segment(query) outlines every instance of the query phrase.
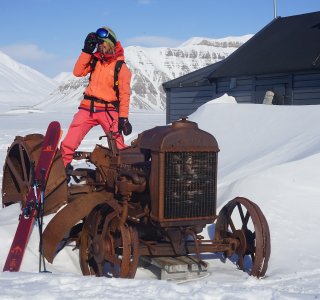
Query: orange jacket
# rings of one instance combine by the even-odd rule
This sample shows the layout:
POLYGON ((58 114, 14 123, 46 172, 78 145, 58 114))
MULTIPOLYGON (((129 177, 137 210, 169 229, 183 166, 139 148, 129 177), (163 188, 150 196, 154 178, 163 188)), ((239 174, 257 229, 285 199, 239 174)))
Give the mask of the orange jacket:
MULTIPOLYGON (((88 86, 85 90, 85 94, 108 102, 117 101, 116 93, 114 89, 114 75, 115 65, 117 60, 124 60, 123 49, 120 43, 117 42, 114 55, 107 60, 102 60, 98 52, 93 55, 99 57, 94 70, 91 75, 91 79, 88 86)), ((119 108, 119 117, 123 117, 127 118, 129 113, 131 73, 126 64, 123 64, 118 75, 119 87, 119 99, 120 103, 119 108)), ((74 67, 73 74, 78 77, 82 77, 85 76, 92 71, 91 68, 92 55, 82 52, 79 57, 74 67)), ((83 99, 79 106, 89 109, 90 107, 90 100, 83 99)), ((104 104, 95 102, 94 104, 97 109, 101 108, 105 108, 104 104)))

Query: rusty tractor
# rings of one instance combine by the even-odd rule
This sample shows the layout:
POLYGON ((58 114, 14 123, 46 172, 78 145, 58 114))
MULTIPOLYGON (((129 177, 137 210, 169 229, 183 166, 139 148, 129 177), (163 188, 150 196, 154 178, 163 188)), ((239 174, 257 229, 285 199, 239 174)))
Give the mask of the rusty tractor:
MULTIPOLYGON (((107 135, 108 146, 97 144, 92 152, 76 152, 74 159, 87 161, 86 167, 76 168, 67 176, 63 164, 59 148, 55 157, 46 186, 44 208, 45 215, 55 214, 46 227, 43 236, 43 250, 45 258, 51 263, 63 246, 73 243, 78 248, 80 265, 83 275, 89 275, 126 278, 134 278, 141 258, 188 258, 195 262, 199 269, 206 267, 206 262, 202 259, 203 253, 218 253, 225 258, 232 258, 237 267, 255 277, 263 277, 266 272, 270 255, 270 236, 268 224, 258 205, 243 197, 237 197, 226 204, 217 216, 216 210, 217 188, 217 165, 219 148, 216 140, 211 134, 199 129, 197 123, 182 119, 166 126, 158 126, 139 134, 129 147, 119 150, 111 134, 107 135), (206 239, 200 234, 208 224, 213 224, 214 234, 213 239, 206 239)), ((42 134, 31 134, 24 137, 17 136, 8 150, 3 172, 2 199, 4 207, 19 201, 23 203, 30 186, 31 162, 37 162, 43 139, 42 134)))

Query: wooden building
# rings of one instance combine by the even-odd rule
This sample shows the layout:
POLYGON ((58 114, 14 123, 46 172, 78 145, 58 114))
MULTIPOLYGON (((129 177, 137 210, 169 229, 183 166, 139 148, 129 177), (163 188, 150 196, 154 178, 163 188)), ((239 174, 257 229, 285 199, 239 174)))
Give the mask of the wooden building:
POLYGON ((263 103, 267 90, 273 93, 272 103, 279 105, 305 105, 320 104, 320 12, 299 15, 276 18, 224 60, 167 82, 163 84, 167 99, 167 123, 192 113, 200 106, 208 101, 219 97, 226 93, 234 97, 238 103, 263 103))

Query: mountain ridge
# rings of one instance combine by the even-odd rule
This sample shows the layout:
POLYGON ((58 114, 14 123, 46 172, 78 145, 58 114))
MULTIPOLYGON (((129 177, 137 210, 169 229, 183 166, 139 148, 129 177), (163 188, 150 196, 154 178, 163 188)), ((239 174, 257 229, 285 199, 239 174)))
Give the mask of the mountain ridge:
MULTIPOLYGON (((137 46, 131 46, 125 47, 125 57, 126 63, 132 73, 131 90, 131 109, 138 110, 165 110, 166 106, 166 98, 165 93, 162 87, 163 83, 224 59, 246 42, 253 35, 246 35, 237 37, 228 37, 217 39, 213 39, 201 37, 194 37, 181 44, 179 47, 157 47, 149 48, 137 46)), ((2 83, 11 80, 11 89, 19 93, 19 89, 13 87, 22 79, 15 80, 19 72, 23 71, 20 77, 26 77, 28 84, 28 88, 23 85, 27 93, 37 92, 35 89, 42 89, 37 98, 38 102, 34 101, 32 103, 36 109, 52 107, 52 109, 56 109, 62 105, 68 109, 76 109, 83 96, 83 92, 88 83, 88 76, 79 78, 75 77, 71 72, 63 72, 54 78, 51 79, 27 66, 14 62, 9 57, 1 58, 5 56, 0 51, 0 97, 1 91, 2 83), (8 65, 12 66, 12 75, 5 75, 4 70, 9 69, 8 65)))
POLYGON ((3 112, 13 107, 24 107, 34 105, 46 97, 51 91, 57 87, 57 83, 53 80, 43 74, 28 66, 17 62, 4 53, 0 51, 0 105, 3 112))

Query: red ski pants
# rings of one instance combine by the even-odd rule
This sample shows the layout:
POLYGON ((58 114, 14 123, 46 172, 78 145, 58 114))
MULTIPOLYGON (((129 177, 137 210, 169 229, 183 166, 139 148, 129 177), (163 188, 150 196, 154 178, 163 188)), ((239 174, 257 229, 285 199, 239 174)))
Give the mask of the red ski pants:
POLYGON ((101 126, 106 134, 110 132, 115 132, 114 137, 116 138, 116 142, 118 149, 126 148, 122 134, 118 134, 118 113, 115 111, 109 111, 93 112, 91 115, 89 111, 83 109, 79 109, 79 110, 74 116, 67 133, 64 139, 61 144, 61 152, 63 161, 65 167, 72 161, 74 153, 81 143, 83 139, 92 127, 99 125, 101 126))

